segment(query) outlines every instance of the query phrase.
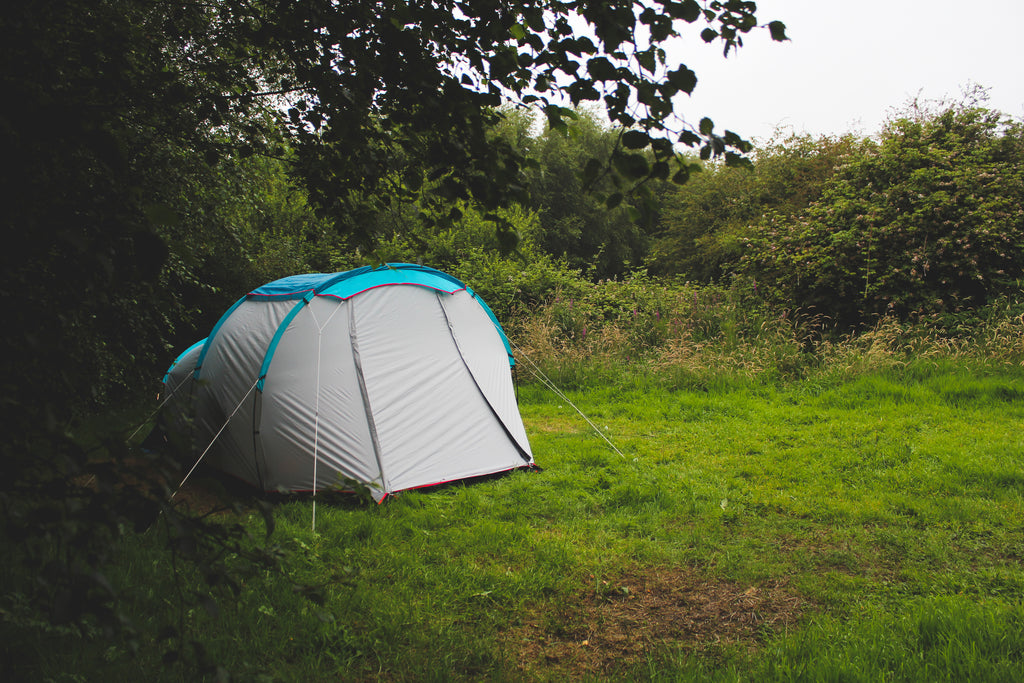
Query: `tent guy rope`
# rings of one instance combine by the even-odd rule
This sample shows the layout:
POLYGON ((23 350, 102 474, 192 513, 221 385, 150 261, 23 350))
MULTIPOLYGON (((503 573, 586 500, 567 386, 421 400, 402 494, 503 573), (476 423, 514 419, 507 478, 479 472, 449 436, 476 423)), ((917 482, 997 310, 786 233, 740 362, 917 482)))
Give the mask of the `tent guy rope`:
POLYGON ((626 457, 590 418, 563 393, 543 372, 529 357, 522 348, 509 338, 509 343, 515 348, 517 355, 526 360, 530 367, 531 371, 543 385, 572 407, 593 429, 609 446, 611 449, 621 457, 625 459, 626 457))
POLYGON ((184 485, 203 459, 239 409, 259 383, 259 378, 256 380, 238 403, 209 443, 175 490, 170 496, 171 500, 184 485))
POLYGON ((192 379, 192 375, 188 374, 169 392, 159 404, 135 429, 127 438, 125 442, 130 443, 143 427, 149 423, 170 400, 176 394, 179 389, 192 379))

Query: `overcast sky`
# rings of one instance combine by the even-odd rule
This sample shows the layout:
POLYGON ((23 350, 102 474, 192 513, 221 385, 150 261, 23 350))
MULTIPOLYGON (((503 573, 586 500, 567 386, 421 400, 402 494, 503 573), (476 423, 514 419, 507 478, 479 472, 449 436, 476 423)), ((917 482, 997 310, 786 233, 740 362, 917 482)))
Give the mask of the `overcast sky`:
POLYGON ((757 0, 759 23, 778 19, 785 23, 790 42, 772 43, 766 29, 744 39, 744 48, 724 59, 720 47, 704 46, 695 32, 677 46, 679 59, 697 73, 699 81, 693 96, 680 102, 680 111, 692 125, 705 115, 715 120, 716 130, 731 129, 748 138, 766 141, 777 127, 813 135, 850 133, 875 134, 892 111, 918 96, 927 99, 958 97, 966 84, 975 83, 989 90, 988 106, 1016 118, 1024 117, 1024 41, 1020 34, 1024 19, 1024 0, 989 0, 975 3, 957 0, 757 0))

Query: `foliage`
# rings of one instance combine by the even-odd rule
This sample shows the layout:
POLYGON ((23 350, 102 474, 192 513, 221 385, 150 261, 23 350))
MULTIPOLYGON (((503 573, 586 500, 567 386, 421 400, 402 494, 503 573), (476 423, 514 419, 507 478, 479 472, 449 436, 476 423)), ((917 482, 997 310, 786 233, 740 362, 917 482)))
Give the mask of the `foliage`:
POLYGON ((1024 274, 1024 208, 1024 125, 1003 120, 999 114, 976 106, 952 105, 938 112, 892 120, 877 143, 850 155, 806 211, 794 216, 769 215, 747 257, 746 271, 786 300, 834 317, 846 325, 890 314, 902 318, 955 312, 981 306, 997 295, 1019 291, 1019 280, 1024 274))
MULTIPOLYGON (((607 174, 629 185, 648 178, 668 178, 677 160, 673 145, 700 146, 704 156, 723 156, 735 164, 750 146, 734 133, 716 134, 711 120, 673 131, 674 96, 694 89, 697 76, 684 65, 671 63, 662 45, 695 23, 705 25, 700 37, 707 42, 721 40, 726 52, 742 44, 742 35, 757 27, 754 4, 732 0, 700 6, 696 1, 639 3, 633 0, 583 4, 546 0, 513 3, 442 0, 429 3, 324 3, 286 10, 276 5, 253 5, 250 20, 264 27, 246 39, 259 38, 258 48, 271 50, 292 68, 280 86, 289 92, 288 126, 298 140, 299 170, 317 202, 352 233, 366 239, 366 219, 385 210, 395 201, 416 204, 424 221, 446 221, 451 201, 474 201, 488 211, 526 193, 520 175, 524 158, 514 147, 488 133, 503 118, 497 107, 507 101, 541 110, 552 128, 563 129, 577 115, 566 106, 599 101, 613 124, 638 129, 606 159, 592 159, 589 177, 607 174), (649 148, 654 156, 653 165, 638 151, 649 148)), ((773 22, 768 26, 773 39, 785 40, 784 24, 773 22)))
POLYGON ((423 262, 452 274, 473 288, 502 320, 513 319, 547 298, 556 288, 577 281, 580 274, 538 248, 537 237, 541 230, 537 214, 517 206, 498 211, 503 221, 518 235, 518 246, 513 254, 503 255, 493 222, 485 219, 478 210, 467 207, 463 212, 458 223, 450 227, 424 226, 398 233, 378 244, 375 254, 384 261, 399 262, 423 262))
POLYGON ((653 279, 638 272, 621 281, 563 283, 539 306, 505 324, 525 368, 536 367, 561 386, 583 387, 620 382, 624 366, 657 382, 680 388, 717 386, 738 381, 788 381, 808 378, 827 371, 843 378, 876 371, 902 372, 918 363, 941 363, 943 359, 974 362, 1000 369, 1016 368, 1023 360, 1024 306, 1017 298, 1003 297, 971 313, 909 322, 888 317, 863 330, 849 332, 828 317, 804 311, 775 307, 754 280, 736 276, 728 286, 704 286, 653 279))
MULTIPOLYGON (((184 170, 177 186, 165 184, 163 203, 174 210, 169 221, 157 228, 169 251, 160 279, 162 314, 170 333, 169 347, 181 350, 206 334, 222 313, 242 293, 275 279, 300 272, 332 272, 354 266, 347 242, 314 213, 306 194, 289 178, 287 160, 256 156, 226 159, 213 168, 202 165, 184 170)), ((158 360, 160 371, 167 361, 165 352, 158 360)), ((168 163, 166 168, 180 168, 183 163, 168 163)))
POLYGON ((706 164, 685 185, 667 187, 662 197, 661 228, 648 259, 648 266, 653 273, 678 275, 694 281, 711 282, 726 278, 736 270, 750 240, 756 233, 755 227, 766 213, 784 220, 802 211, 812 202, 818 200, 824 184, 847 156, 868 143, 850 135, 818 138, 792 135, 757 148, 753 168, 706 164))
POLYGON ((588 180, 584 175, 591 159, 608 158, 621 143, 623 132, 608 128, 599 121, 595 113, 584 110, 577 112, 577 118, 563 129, 547 127, 531 146, 530 159, 537 161, 528 172, 531 205, 540 213, 541 231, 538 238, 540 248, 548 253, 565 258, 571 267, 586 271, 593 280, 624 275, 631 266, 639 264, 648 250, 648 230, 653 218, 649 204, 634 197, 626 198, 608 175, 588 180), (614 197, 618 205, 609 209, 608 201, 614 197))

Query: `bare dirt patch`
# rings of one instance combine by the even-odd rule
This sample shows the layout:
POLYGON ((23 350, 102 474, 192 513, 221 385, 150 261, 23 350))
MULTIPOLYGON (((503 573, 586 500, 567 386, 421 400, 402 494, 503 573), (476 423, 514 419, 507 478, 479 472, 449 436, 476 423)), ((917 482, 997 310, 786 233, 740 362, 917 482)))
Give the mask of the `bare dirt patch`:
POLYGON ((667 646, 699 653, 727 646, 754 647, 765 638, 786 625, 793 624, 810 603, 779 582, 751 585, 713 581, 692 569, 634 569, 616 578, 598 582, 598 588, 583 592, 568 603, 544 605, 525 616, 520 626, 507 633, 505 641, 522 672, 556 671, 572 678, 621 672, 641 662, 648 653, 667 646))

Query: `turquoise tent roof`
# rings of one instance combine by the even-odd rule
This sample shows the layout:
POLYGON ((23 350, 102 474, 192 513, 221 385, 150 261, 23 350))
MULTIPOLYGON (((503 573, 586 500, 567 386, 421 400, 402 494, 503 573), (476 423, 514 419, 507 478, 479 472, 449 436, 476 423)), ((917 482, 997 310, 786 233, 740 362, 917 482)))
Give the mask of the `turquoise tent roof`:
POLYGON ((450 293, 469 288, 457 278, 432 268, 418 265, 401 263, 391 263, 375 268, 368 266, 339 273, 318 273, 289 276, 261 286, 248 294, 248 298, 302 298, 310 293, 316 296, 333 296, 344 300, 372 288, 390 285, 415 285, 450 293))
POLYGON ((321 296, 347 299, 367 290, 382 286, 401 285, 414 285, 452 294, 463 289, 474 297, 492 320, 506 348, 511 366, 515 364, 509 341, 497 319, 487 304, 460 280, 448 274, 426 266, 403 263, 390 263, 377 267, 367 266, 339 273, 314 273, 289 276, 264 285, 248 293, 243 299, 308 299, 314 296, 321 296))

